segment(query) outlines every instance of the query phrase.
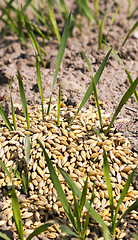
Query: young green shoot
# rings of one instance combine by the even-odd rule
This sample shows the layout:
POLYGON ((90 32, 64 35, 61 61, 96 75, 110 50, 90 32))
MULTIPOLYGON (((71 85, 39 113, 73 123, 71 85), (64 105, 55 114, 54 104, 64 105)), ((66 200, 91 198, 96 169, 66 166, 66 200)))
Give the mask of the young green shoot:
POLYGON ((123 47, 131 34, 138 26, 138 20, 132 27, 126 37, 122 45, 122 47, 123 47))
POLYGON ((18 72, 18 80, 19 86, 20 96, 21 100, 24 113, 26 120, 28 130, 30 127, 30 123, 28 111, 27 106, 25 94, 24 88, 21 75, 19 69, 18 72))
POLYGON ((97 108, 99 118, 100 122, 100 124, 102 132, 103 132, 102 119, 100 107, 98 98, 98 94, 97 93, 95 81, 93 75, 91 66, 89 61, 87 57, 83 51, 82 51, 84 58, 88 66, 92 76, 92 82, 93 86, 94 96, 97 108))
MULTIPOLYGON (((79 106, 75 115, 69 124, 68 127, 72 124, 78 114, 81 109, 85 104, 91 95, 93 91, 93 83, 92 80, 81 102, 79 106)), ((97 84, 101 76, 106 65, 106 64, 111 52, 111 49, 110 49, 103 61, 96 73, 94 77, 95 85, 97 84)))
POLYGON ((99 26, 100 22, 100 21, 98 9, 98 1, 96 0, 94 0, 94 5, 96 16, 97 22, 99 26))
POLYGON ((0 114, 5 124, 9 130, 9 131, 13 131, 13 128, 4 110, 1 104, 0 105, 0 114))
POLYGON ((70 21, 71 15, 71 13, 70 13, 67 21, 64 28, 63 34, 62 36, 60 45, 57 57, 55 70, 54 75, 53 83, 52 85, 52 89, 49 102, 47 111, 47 115, 49 114, 50 110, 51 103, 53 91, 56 80, 60 67, 62 60, 66 45, 68 34, 70 21))
POLYGON ((61 83, 59 83, 59 87, 58 100, 58 108, 57 121, 57 125, 59 126, 60 112, 61 98, 61 83))
POLYGON ((44 113, 43 98, 42 86, 41 77, 40 65, 39 60, 37 55, 35 52, 36 60, 36 64, 37 78, 38 85, 40 94, 41 101, 42 111, 42 119, 44 119, 44 113))
POLYGON ((16 129, 16 125, 15 112, 12 98, 12 92, 11 94, 12 88, 13 76, 10 83, 10 96, 11 104, 12 112, 12 116, 14 127, 15 131, 16 129))

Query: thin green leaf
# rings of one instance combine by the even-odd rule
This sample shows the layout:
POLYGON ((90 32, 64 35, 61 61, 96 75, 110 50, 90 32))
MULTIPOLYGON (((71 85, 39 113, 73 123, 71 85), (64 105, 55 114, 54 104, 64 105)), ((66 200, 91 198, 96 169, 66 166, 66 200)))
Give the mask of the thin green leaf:
POLYGON ((52 89, 50 99, 48 106, 47 115, 49 114, 50 108, 52 97, 52 95, 55 83, 60 67, 60 65, 62 61, 63 56, 65 49, 67 39, 68 35, 70 21, 71 13, 70 13, 67 21, 64 28, 63 34, 62 36, 60 45, 57 57, 56 66, 54 76, 52 87, 52 89))
POLYGON ((123 189, 120 197, 118 201, 115 213, 114 221, 113 228, 113 237, 115 233, 116 224, 116 221, 119 208, 120 205, 123 200, 127 194, 128 192, 128 190, 132 181, 134 174, 136 170, 136 169, 137 168, 133 169, 132 173, 130 174, 126 183, 123 189))
POLYGON ((42 111, 42 117, 44 120, 44 113, 43 98, 43 94, 42 87, 41 76, 40 65, 38 57, 36 53, 35 52, 36 60, 36 66, 37 74, 37 78, 39 89, 41 101, 42 111))
POLYGON ((13 131, 13 128, 4 110, 3 109, 2 105, 0 103, 0 114, 5 124, 9 130, 9 131, 13 131))
MULTIPOLYGON (((81 109, 87 101, 91 95, 93 91, 93 83, 92 80, 81 102, 74 117, 68 126, 69 127, 75 119, 81 109)), ((94 77, 95 84, 97 84, 101 76, 105 66, 106 66, 107 61, 111 52, 111 49, 110 49, 103 61, 99 68, 94 77)))
POLYGON ((67 233, 65 234, 71 235, 77 238, 81 237, 80 236, 74 232, 66 225, 61 225, 60 227, 61 231, 67 233))
POLYGON ((102 47, 102 43, 103 29, 105 20, 109 11, 114 3, 113 1, 109 6, 105 12, 100 25, 99 32, 98 45, 100 50, 102 47))
POLYGON ((116 110, 110 123, 106 131, 105 130, 105 135, 108 133, 114 121, 119 113, 123 106, 131 96, 134 92, 138 83, 138 78, 136 78, 136 79, 133 83, 129 88, 122 98, 116 110))
POLYGON ((127 18, 129 21, 131 19, 138 10, 138 5, 127 18))
POLYGON ((23 109, 27 124, 27 128, 29 129, 30 127, 29 114, 28 113, 26 100, 25 93, 22 80, 19 70, 18 71, 18 81, 19 85, 20 95, 21 100, 23 109))
POLYGON ((105 41, 107 41, 108 36, 112 25, 118 12, 120 8, 120 7, 119 5, 116 11, 113 16, 112 20, 111 20, 109 28, 105 38, 105 41))
POLYGON ((83 238, 85 238, 87 228, 89 224, 89 212, 88 210, 86 217, 85 218, 83 232, 83 238))
POLYGON ((112 191, 112 187, 110 179, 110 173, 109 166, 106 153, 105 149, 103 146, 104 165, 103 163, 104 175, 105 179, 108 192, 110 203, 111 215, 112 223, 113 225, 113 216, 114 218, 113 214, 114 212, 112 211, 114 211, 113 196, 112 191))
POLYGON ((75 226, 75 220, 73 214, 66 197, 61 185, 61 184, 58 178, 52 163, 47 154, 45 150, 45 149, 39 139, 38 141, 39 143, 41 148, 42 148, 45 158, 46 161, 49 169, 51 178, 54 185, 58 194, 59 198, 64 209, 67 216, 71 223, 72 223, 73 227, 75 226))
POLYGON ((58 40, 59 44, 61 43, 61 38, 58 28, 57 23, 55 19, 53 10, 52 9, 52 5, 51 0, 47 0, 49 12, 49 18, 51 23, 53 27, 54 33, 55 33, 58 40))
POLYGON ((97 20, 98 26, 100 22, 98 8, 98 1, 96 0, 94 0, 94 6, 97 20))
POLYGON ((13 102, 12 97, 11 90, 12 88, 13 76, 10 83, 10 93, 11 105, 12 111, 12 115, 14 127, 15 131, 16 129, 16 123, 15 114, 13 102))
POLYGON ((97 25, 98 23, 97 19, 93 16, 93 15, 89 7, 85 2, 86 1, 82 1, 81 3, 81 7, 85 16, 89 19, 87 20, 94 20, 97 25))
POLYGON ((58 222, 56 221, 48 221, 48 222, 42 225, 37 228, 28 236, 26 240, 30 240, 35 236, 37 236, 47 230, 47 226, 48 227, 58 222))
POLYGON ((0 237, 3 239, 7 240, 11 240, 7 235, 0 232, 0 237))
POLYGON ((133 26, 127 35, 122 45, 123 46, 124 46, 127 40, 131 34, 138 26, 138 20, 133 26))
POLYGON ((117 222, 116 225, 117 228, 120 223, 122 219, 123 218, 129 213, 133 210, 137 210, 138 208, 138 200, 137 200, 130 206, 129 207, 121 217, 117 222))
MULTIPOLYGON (((111 50, 112 49, 112 52, 117 59, 118 59, 125 69, 126 72, 129 79, 130 84, 134 83, 133 82, 132 78, 129 72, 125 66, 122 60, 119 56, 107 43, 108 42, 106 42, 103 40, 104 43, 109 50, 111 50)), ((136 90, 135 89, 134 93, 137 103, 138 101, 138 94, 136 90)))
POLYGON ((14 219, 17 231, 18 234, 21 240, 24 240, 23 233, 23 226, 21 217, 19 203, 15 190, 13 183, 12 186, 12 207, 14 219))
MULTIPOLYGON (((109 230, 107 226, 98 214, 94 209, 95 208, 92 208, 90 204, 86 199, 85 203, 85 207, 89 210, 87 211, 90 211, 91 216, 100 224, 103 229, 103 232, 106 237, 109 237, 105 239, 111 240, 110 235, 110 234, 109 230)), ((72 187, 73 185, 74 191, 76 195, 80 200, 81 196, 81 192, 75 183, 70 177, 62 168, 58 168, 60 172, 64 178, 68 185, 69 183, 69 186, 71 182, 72 187)))
POLYGON ((60 112, 61 98, 61 84, 59 84, 59 88, 58 99, 58 108, 57 121, 57 125, 59 126, 60 112))
POLYGON ((77 231, 78 233, 82 233, 81 225, 80 218, 79 209, 79 205, 78 205, 74 190, 70 182, 70 186, 73 194, 74 206, 75 215, 76 221, 77 231))
POLYGON ((88 186, 88 177, 87 175, 86 181, 85 181, 83 189, 82 194, 80 201, 79 213, 79 217, 81 217, 81 215, 86 199, 87 192, 88 186))
POLYGON ((0 164, 4 170, 7 174, 10 180, 12 181, 12 178, 10 173, 4 163, 0 160, 0 164))

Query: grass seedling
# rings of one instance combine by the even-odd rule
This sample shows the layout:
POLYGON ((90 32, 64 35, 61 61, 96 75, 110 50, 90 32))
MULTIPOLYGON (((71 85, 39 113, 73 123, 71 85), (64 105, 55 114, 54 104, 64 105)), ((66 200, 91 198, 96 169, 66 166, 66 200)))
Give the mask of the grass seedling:
POLYGON ((128 6, 127 15, 127 19, 130 20, 134 15, 138 9, 138 5, 132 12, 131 14, 130 12, 131 4, 131 0, 128 0, 128 6))
POLYGON ((61 98, 61 83, 59 83, 59 87, 58 100, 58 108, 57 121, 57 125, 59 126, 60 112, 61 98))
POLYGON ((16 129, 16 125, 15 112, 13 103, 11 90, 12 88, 13 76, 10 83, 10 95, 11 105, 12 111, 12 115, 14 127, 15 131, 16 129))
MULTIPOLYGON (((93 91, 93 83, 92 80, 81 102, 79 106, 75 115, 72 120, 69 124, 68 127, 72 124, 79 112, 84 105, 87 101, 91 95, 93 91)), ((94 77, 95 85, 97 84, 101 76, 106 65, 108 59, 111 52, 111 49, 110 49, 103 61, 96 73, 94 77)))
POLYGON ((132 27, 126 37, 122 45, 122 47, 123 47, 131 34, 138 26, 138 20, 132 27))
POLYGON ((20 96, 21 100, 24 113, 26 120, 28 130, 30 127, 30 123, 28 111, 27 106, 26 100, 25 93, 23 85, 22 78, 19 71, 18 69, 18 80, 19 86, 20 96))
POLYGON ((49 13, 49 19, 53 29, 54 34, 55 34, 58 40, 59 44, 61 43, 61 38, 58 28, 57 23, 55 19, 53 10, 52 9, 52 4, 51 0, 47 0, 48 7, 49 13))
MULTIPOLYGON (((112 2, 107 9, 104 14, 99 28, 99 31, 98 44, 99 49, 102 49, 102 45, 103 31, 104 24, 109 11, 114 3, 115 2, 112 2)), ((105 39, 107 40, 109 33, 111 27, 114 21, 115 17, 118 12, 120 7, 118 7, 111 21, 108 32, 106 35, 105 39)))
POLYGON ((36 65, 37 75, 37 79, 40 95, 41 100, 42 112, 42 119, 44 119, 44 113, 43 98, 42 86, 41 77, 40 65, 39 60, 37 55, 35 52, 36 60, 36 65))
MULTIPOLYGON (((118 201, 116 209, 115 208, 113 198, 113 192, 110 177, 110 173, 108 161, 106 152, 103 144, 103 157, 104 161, 103 165, 105 180, 108 192, 110 203, 111 216, 112 226, 112 236, 114 240, 115 238, 116 228, 119 224, 122 218, 123 218, 129 213, 133 210, 136 210, 138 207, 138 200, 135 201, 125 212, 118 221, 117 219, 118 211, 119 211, 119 207, 123 200, 126 196, 127 194, 131 183, 135 172, 137 167, 133 169, 132 173, 130 174, 126 183, 120 195, 120 197, 118 201)), ((97 129, 94 129, 94 130, 101 140, 103 141, 100 135, 100 134, 97 129)))
POLYGON ((1 104, 0 105, 0 114, 5 124, 9 130, 9 131, 13 131, 14 130, 5 112, 1 104))
POLYGON ((93 75, 91 66, 89 61, 87 57, 83 51, 82 50, 83 55, 88 66, 92 76, 92 85, 94 93, 94 96, 97 108, 99 119, 102 132, 103 132, 102 119, 100 107, 98 98, 98 94, 97 93, 95 81, 93 75))
MULTIPOLYGON (((64 209, 65 213, 73 227, 73 233, 74 231, 78 238, 79 239, 83 239, 78 236, 79 229, 78 228, 79 220, 77 219, 80 216, 78 215, 74 217, 73 213, 68 202, 65 194, 63 190, 60 182, 54 168, 51 160, 50 160, 46 151, 40 140, 38 140, 39 144, 43 151, 45 159, 47 163, 52 181, 56 190, 62 205, 64 209), (76 218, 78 222, 77 224, 76 220, 76 218)), ((79 209, 79 210, 75 210, 77 211, 76 214, 80 214, 80 209, 81 209, 83 205, 83 203, 92 216, 102 227, 104 234, 106 240, 111 240, 109 230, 105 223, 104 222, 95 210, 91 206, 91 204, 84 198, 85 196, 84 197, 85 194, 82 195, 81 191, 79 189, 73 181, 69 176, 63 169, 59 168, 58 168, 60 172, 61 173, 68 184, 70 186, 71 184, 74 193, 82 203, 81 202, 81 207, 77 208, 78 205, 75 206, 75 208, 79 209), (84 200, 85 199, 85 205, 84 202, 84 200), (82 199, 83 197, 83 200, 80 199, 82 199)), ((84 191, 86 191, 86 187, 85 185, 84 191)), ((67 230, 67 228, 65 229, 64 227, 64 230, 67 230)), ((88 224, 86 223, 85 223, 86 225, 88 224)))
POLYGON ((94 0, 94 5, 96 16, 97 22, 99 26, 100 22, 100 21, 98 9, 98 1, 96 0, 94 0))
POLYGON ((47 115, 49 114, 50 110, 52 96, 54 87, 56 80, 60 67, 60 65, 62 61, 63 56, 65 49, 67 39, 68 35, 70 21, 71 13, 70 13, 67 21, 64 28, 63 34, 62 36, 60 45, 57 57, 55 70, 54 75, 53 83, 52 85, 52 89, 49 102, 47 111, 47 115))

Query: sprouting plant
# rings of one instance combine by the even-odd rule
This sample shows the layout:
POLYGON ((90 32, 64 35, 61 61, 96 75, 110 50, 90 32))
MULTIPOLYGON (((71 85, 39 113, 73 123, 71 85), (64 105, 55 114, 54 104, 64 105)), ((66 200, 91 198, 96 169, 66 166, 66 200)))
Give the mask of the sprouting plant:
MULTIPOLYGON (((137 200, 131 205, 129 207, 124 213, 121 217, 121 218, 117 220, 118 210, 119 212, 119 207, 123 200, 127 194, 131 183, 135 172, 137 167, 133 169, 132 173, 130 174, 126 183, 120 195, 120 197, 117 204, 116 209, 115 208, 113 198, 113 192, 110 177, 110 173, 108 161, 106 151, 103 143, 103 158, 104 160, 103 165, 105 180, 108 192, 110 203, 111 217, 112 225, 112 229, 111 233, 114 240, 115 238, 116 228, 124 217, 133 210, 136 210, 138 207, 138 200, 137 200)), ((102 138, 100 134, 97 129, 93 129, 102 141, 103 142, 102 138)))
POLYGON ((138 20, 132 27, 126 37, 122 45, 123 46, 124 46, 127 40, 131 34, 138 26, 138 20))
POLYGON ((138 12, 138 5, 132 12, 131 14, 130 12, 131 4, 131 0, 128 0, 128 4, 127 17, 128 21, 129 20, 133 17, 136 12, 137 10, 138 12))

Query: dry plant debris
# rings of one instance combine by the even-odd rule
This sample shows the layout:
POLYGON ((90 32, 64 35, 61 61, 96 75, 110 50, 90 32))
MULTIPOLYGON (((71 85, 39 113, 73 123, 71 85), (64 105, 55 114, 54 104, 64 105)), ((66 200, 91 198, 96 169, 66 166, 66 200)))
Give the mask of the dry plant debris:
MULTIPOLYGON (((15 168, 18 164, 18 170, 23 173, 25 166, 24 138, 28 133, 31 138, 31 148, 29 166, 29 191, 28 196, 22 197, 21 190, 21 181, 15 178, 14 183, 19 200, 24 229, 24 234, 28 235, 37 227, 48 220, 59 218, 66 222, 64 210, 58 198, 57 193, 50 178, 50 174, 44 158, 43 152, 36 139, 40 139, 53 163, 64 191, 71 206, 73 206, 73 199, 72 192, 68 187, 63 178, 57 169, 57 166, 62 167, 70 176, 74 180, 81 191, 87 176, 89 174, 87 199, 90 200, 94 181, 95 181, 95 188, 94 192, 96 196, 93 203, 93 206, 108 226, 111 220, 110 211, 110 205, 107 188, 105 182, 103 168, 103 152, 102 143, 99 137, 93 132, 93 127, 100 128, 97 109, 91 106, 86 110, 81 110, 76 119, 70 127, 66 128, 77 110, 73 105, 66 106, 66 96, 61 103, 60 127, 57 126, 57 105, 53 103, 51 107, 50 115, 46 116, 44 122, 42 119, 41 106, 37 105, 28 107, 30 119, 30 129, 27 130, 26 120, 22 113, 20 104, 15 104, 21 115, 16 115, 17 123, 17 131, 9 131, 1 121, 0 126, 0 158, 11 173, 10 167, 15 168)), ((111 127, 108 137, 101 133, 104 141, 104 146, 107 153, 110 169, 111 179, 113 190, 114 202, 115 206, 128 177, 132 171, 137 165, 137 154, 131 151, 129 141, 123 137, 121 132, 115 133, 115 129, 111 127)), ((16 232, 15 225, 13 219, 11 200, 9 196, 6 196, 3 202, 2 213, 6 216, 6 220, 0 220, 0 226, 8 225, 12 231, 16 232)), ((138 193, 131 184, 127 195, 121 204, 119 210, 120 216, 136 200, 138 193)), ((2 193, 6 190, 11 188, 12 183, 0 165, 0 192, 2 193)), ((44 235, 51 239, 61 239, 61 232, 57 224, 48 228, 44 235)), ((103 127, 106 128, 109 123, 108 119, 111 114, 104 114, 104 110, 102 113, 103 127)), ((117 237, 125 237, 126 233, 117 229, 117 237)), ((138 219, 136 212, 132 210, 131 218, 138 219)), ((47 108, 48 98, 44 102, 45 113, 47 108)), ((91 217, 89 229, 95 221, 91 217)), ((16 233, 13 239, 18 239, 16 233)), ((88 230, 86 235, 89 236, 90 230, 88 230)), ((8 118, 12 121, 12 116, 8 118)), ((84 215, 85 218, 85 210, 84 215)))

